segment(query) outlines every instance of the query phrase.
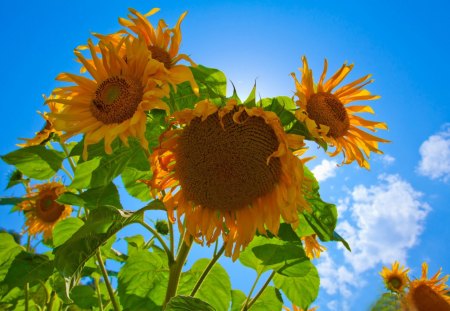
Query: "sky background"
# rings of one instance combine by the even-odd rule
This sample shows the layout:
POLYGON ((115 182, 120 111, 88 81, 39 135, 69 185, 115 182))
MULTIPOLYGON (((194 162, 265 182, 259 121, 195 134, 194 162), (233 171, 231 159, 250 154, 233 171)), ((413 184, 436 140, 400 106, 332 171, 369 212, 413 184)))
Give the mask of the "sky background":
MULTIPOLYGON (((381 95, 381 99, 370 103, 377 114, 370 119, 387 122, 390 130, 378 132, 380 136, 393 142, 380 146, 386 155, 371 157, 371 171, 362 170, 355 164, 337 167, 342 157, 330 158, 313 145, 307 153, 318 157, 308 164, 321 181, 323 200, 337 204, 340 212, 337 231, 352 245, 351 253, 332 243, 324 243, 328 250, 316 263, 321 277, 320 295, 315 304, 322 310, 367 310, 384 289, 378 273, 382 266, 397 260, 411 268, 412 276, 420 276, 420 266, 423 261, 429 262, 431 274, 441 267, 450 274, 450 250, 446 245, 450 230, 450 100, 448 81, 450 46, 449 1, 363 1, 191 1, 174 0, 158 1, 0 1, 0 12, 2 73, 1 77, 2 111, 0 155, 15 150, 18 137, 31 137, 42 127, 42 119, 35 111, 45 111, 41 94, 48 94, 59 84, 53 79, 61 72, 79 72, 79 65, 74 59, 73 48, 86 42, 90 32, 110 33, 120 29, 116 18, 126 15, 128 6, 145 13, 153 7, 162 8, 154 20, 164 18, 170 26, 175 24, 180 14, 190 11, 182 25, 183 37, 181 52, 189 54, 196 63, 222 70, 235 85, 240 96, 246 98, 256 78, 258 94, 261 98, 281 95, 292 96, 295 89, 290 73, 301 67, 301 56, 306 55, 317 79, 321 74, 324 58, 328 59, 330 74, 346 61, 356 64, 347 82, 371 72, 375 82, 367 87, 372 93, 381 95)), ((221 262, 230 273, 233 287, 248 292, 255 274, 224 257, 221 262)), ((23 223, 22 215, 8 213, 8 206, 0 209, 0 227, 19 229, 23 223)), ((11 168, 2 162, 0 166, 0 189, 4 189, 11 168)), ((207 248, 195 247, 190 261, 209 255, 207 248)), ((129 199, 124 205, 132 210, 142 204, 129 199)), ((0 192, 4 195, 21 195, 20 188, 0 192)), ((142 229, 131 227, 132 235, 142 229)))

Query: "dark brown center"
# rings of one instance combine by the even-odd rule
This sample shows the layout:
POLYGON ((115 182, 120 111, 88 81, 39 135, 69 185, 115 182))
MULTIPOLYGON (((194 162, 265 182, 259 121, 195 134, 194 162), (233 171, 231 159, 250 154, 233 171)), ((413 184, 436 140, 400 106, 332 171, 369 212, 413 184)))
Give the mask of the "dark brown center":
POLYGON ((55 201, 58 196, 54 190, 48 189, 50 190, 44 190, 39 194, 39 198, 36 201, 36 216, 43 221, 48 223, 52 223, 58 220, 65 208, 64 205, 60 204, 55 201))
POLYGON ((131 118, 134 114, 143 97, 143 88, 137 81, 123 76, 113 76, 103 81, 97 88, 94 98, 90 107, 92 112, 96 119, 106 124, 120 123, 131 118))
POLYGON ((338 138, 344 136, 347 132, 349 128, 349 120, 347 112, 345 108, 338 98, 332 94, 323 92, 319 92, 311 96, 307 103, 306 108, 309 117, 318 123, 329 127, 328 137, 338 138))
POLYGON ((155 46, 149 46, 148 48, 150 51, 152 55, 152 58, 164 64, 164 66, 168 69, 170 69, 172 65, 171 58, 168 52, 165 50, 159 47, 155 46))
POLYGON ((401 279, 397 277, 391 277, 389 280, 389 285, 390 283, 391 287, 398 290, 399 289, 402 287, 402 283, 403 284, 401 279))
POLYGON ((414 305, 417 311, 450 311, 450 304, 440 295, 427 285, 422 284, 413 290, 412 294, 414 305))
POLYGON ((243 123, 235 123, 232 118, 234 111, 225 115, 222 120, 224 126, 222 129, 217 112, 211 115, 204 121, 197 117, 186 127, 179 139, 179 143, 176 152, 176 171, 180 184, 187 199, 203 207, 225 211, 230 211, 246 207, 256 199, 272 191, 275 185, 279 181, 281 173, 281 164, 279 158, 272 158, 267 165, 267 158, 278 149, 279 142, 272 128, 261 117, 249 117, 245 111, 241 114, 240 119, 243 123))

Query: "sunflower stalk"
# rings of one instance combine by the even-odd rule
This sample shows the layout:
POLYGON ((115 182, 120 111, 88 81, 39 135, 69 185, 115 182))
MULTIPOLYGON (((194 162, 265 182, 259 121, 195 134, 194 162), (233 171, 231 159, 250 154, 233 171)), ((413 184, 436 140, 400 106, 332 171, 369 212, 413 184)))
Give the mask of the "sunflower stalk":
POLYGON ((253 284, 242 308, 241 311, 247 311, 248 309, 248 305, 251 297, 261 276, 261 275, 259 272, 253 284))
POLYGON ((248 305, 244 311, 245 311, 251 308, 251 307, 262 294, 267 287, 269 285, 276 273, 275 269, 270 275, 266 281, 258 292, 255 296, 256 297, 252 298, 248 304, 248 305))
POLYGON ((209 263, 207 267, 205 269, 195 285, 190 295, 190 296, 194 297, 198 290, 210 271, 213 267, 217 261, 221 256, 224 253, 226 244, 224 243, 223 245, 218 252, 214 255, 212 259, 209 263))
POLYGON ((120 311, 120 309, 115 298, 114 290, 113 289, 111 283, 110 283, 108 274, 106 269, 99 249, 96 253, 97 260, 103 276, 110 298, 112 304, 115 311, 120 311))
POLYGON ((165 308, 170 299, 176 295, 177 290, 180 277, 182 269, 185 263, 190 250, 192 245, 192 238, 191 236, 189 243, 183 242, 175 260, 169 267, 169 280, 165 300, 163 305, 163 309, 165 308))
POLYGON ((94 277, 94 282, 97 294, 99 309, 101 311, 103 311, 104 310, 102 300, 101 294, 101 290, 99 284, 99 277, 95 276, 94 277))

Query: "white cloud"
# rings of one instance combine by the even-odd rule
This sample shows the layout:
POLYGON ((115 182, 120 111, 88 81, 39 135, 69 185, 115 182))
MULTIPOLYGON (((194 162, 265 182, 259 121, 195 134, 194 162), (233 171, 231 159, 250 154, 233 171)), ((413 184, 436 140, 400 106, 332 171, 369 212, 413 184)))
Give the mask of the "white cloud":
POLYGON ((321 163, 313 168, 312 171, 319 182, 325 181, 325 180, 335 176, 336 174, 336 169, 338 168, 337 163, 336 161, 332 161, 324 159, 321 163))
POLYGON ((432 179, 439 179, 445 181, 450 180, 450 124, 445 124, 443 131, 429 137, 420 147, 419 152, 421 156, 421 159, 418 166, 418 171, 419 173, 432 179))
POLYGON ((318 263, 318 268, 321 279, 321 287, 330 295, 340 295, 338 308, 334 303, 329 306, 330 311, 334 307, 342 311, 347 307, 351 310, 351 297, 355 288, 366 285, 365 272, 375 268, 379 268, 380 264, 389 265, 396 260, 406 264, 407 253, 409 249, 418 243, 419 236, 424 228, 424 221, 431 208, 421 200, 422 194, 416 190, 406 181, 397 175, 381 175, 377 184, 371 186, 359 185, 355 187, 349 192, 349 196, 339 200, 341 220, 336 231, 347 240, 353 251, 349 252, 340 245, 337 247, 343 251, 344 261, 337 261, 332 257, 333 253, 324 253, 318 263))
POLYGON ((395 161, 396 159, 392 156, 388 154, 385 154, 380 157, 379 158, 384 165, 388 166, 392 165, 395 161))

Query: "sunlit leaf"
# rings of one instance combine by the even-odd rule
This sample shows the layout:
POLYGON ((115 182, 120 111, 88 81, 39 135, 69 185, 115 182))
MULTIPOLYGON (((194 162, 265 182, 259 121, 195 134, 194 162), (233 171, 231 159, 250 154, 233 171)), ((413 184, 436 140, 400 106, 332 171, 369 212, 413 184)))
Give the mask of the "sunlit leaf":
POLYGON ((281 310, 283 303, 283 301, 280 293, 278 289, 271 286, 268 286, 261 295, 254 303, 249 309, 249 311, 256 311, 277 310, 281 310))
POLYGON ((71 217, 73 218, 67 218, 58 222, 55 226, 53 230, 53 243, 54 247, 57 247, 61 245, 67 241, 70 237, 84 225, 84 223, 81 219, 71 217))
POLYGON ((193 311, 191 310, 200 311, 214 311, 217 309, 215 309, 210 305, 204 301, 200 300, 200 299, 188 296, 176 296, 171 299, 168 303, 165 309, 165 311, 193 311))

